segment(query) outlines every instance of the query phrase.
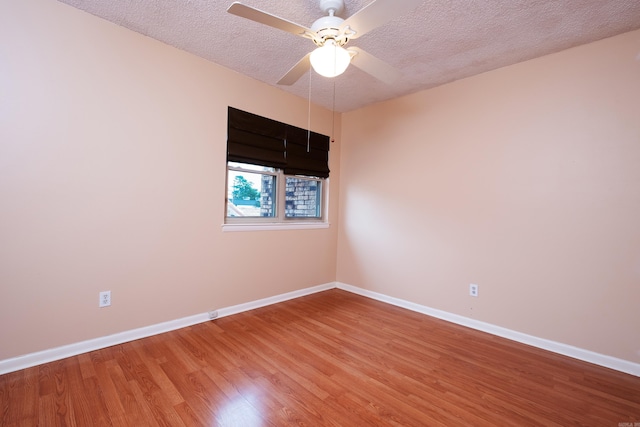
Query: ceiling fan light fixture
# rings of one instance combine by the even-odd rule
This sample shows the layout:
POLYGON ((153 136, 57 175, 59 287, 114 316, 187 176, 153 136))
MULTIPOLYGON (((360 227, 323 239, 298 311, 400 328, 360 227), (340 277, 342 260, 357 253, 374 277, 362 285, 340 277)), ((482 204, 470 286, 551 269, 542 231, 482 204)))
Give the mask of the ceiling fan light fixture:
POLYGON ((328 39, 324 44, 313 51, 310 56, 310 61, 313 68, 320 75, 331 78, 339 75, 343 73, 349 65, 351 58, 351 56, 347 50, 340 46, 332 39, 328 39))

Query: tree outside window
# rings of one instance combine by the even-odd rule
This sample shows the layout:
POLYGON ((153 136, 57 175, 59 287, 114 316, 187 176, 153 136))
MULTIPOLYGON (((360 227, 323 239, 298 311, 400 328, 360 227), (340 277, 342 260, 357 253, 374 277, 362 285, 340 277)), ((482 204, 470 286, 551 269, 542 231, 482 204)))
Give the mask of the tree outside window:
POLYGON ((260 193, 257 189, 253 187, 252 183, 247 180, 244 176, 239 175, 234 178, 233 185, 232 196, 234 204, 251 204, 257 206, 259 206, 260 193))

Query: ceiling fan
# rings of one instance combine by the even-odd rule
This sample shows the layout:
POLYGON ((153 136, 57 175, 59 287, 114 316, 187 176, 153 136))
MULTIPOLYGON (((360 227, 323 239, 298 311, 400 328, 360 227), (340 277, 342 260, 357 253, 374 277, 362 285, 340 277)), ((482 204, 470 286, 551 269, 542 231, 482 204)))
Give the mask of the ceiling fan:
POLYGON ((337 16, 344 10, 344 0, 319 0, 320 8, 326 15, 316 20, 309 28, 235 1, 228 9, 229 13, 297 35, 310 39, 316 44, 317 48, 305 56, 277 82, 281 85, 292 85, 312 67, 317 72, 326 77, 334 77, 343 73, 350 63, 363 71, 388 84, 393 83, 399 76, 399 71, 385 62, 357 47, 344 48, 348 41, 357 38, 416 7, 423 0, 375 0, 346 19, 337 16))

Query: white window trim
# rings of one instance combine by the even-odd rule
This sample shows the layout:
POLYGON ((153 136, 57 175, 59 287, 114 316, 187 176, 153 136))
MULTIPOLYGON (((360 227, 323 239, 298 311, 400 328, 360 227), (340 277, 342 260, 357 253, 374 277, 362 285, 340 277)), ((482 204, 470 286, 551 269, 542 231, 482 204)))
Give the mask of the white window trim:
POLYGON ((227 232, 261 231, 280 230, 289 230, 312 229, 326 229, 330 227, 330 223, 326 222, 307 222, 303 223, 297 222, 281 222, 277 223, 262 223, 242 224, 234 223, 232 224, 228 223, 222 224, 222 231, 227 232))

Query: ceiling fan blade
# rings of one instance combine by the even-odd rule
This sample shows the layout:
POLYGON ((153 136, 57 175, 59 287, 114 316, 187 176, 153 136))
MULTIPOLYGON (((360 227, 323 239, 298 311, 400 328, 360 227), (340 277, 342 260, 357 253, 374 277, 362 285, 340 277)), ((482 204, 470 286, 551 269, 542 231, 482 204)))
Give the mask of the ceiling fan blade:
POLYGON ((260 10, 235 1, 226 11, 230 13, 274 28, 305 37, 309 37, 313 32, 307 28, 295 23, 260 10))
POLYGON ((351 39, 355 39, 380 26, 391 20, 407 13, 423 2, 423 0, 375 0, 345 20, 339 29, 344 30, 348 27, 356 33, 348 37, 351 39))
POLYGON ((310 57, 311 53, 306 55, 284 75, 277 83, 280 85, 291 85, 298 81, 300 77, 309 71, 311 65, 310 62, 310 57))
POLYGON ((353 53, 354 55, 351 60, 351 64, 381 81, 387 84, 391 84, 401 77, 400 71, 383 61, 361 49, 356 47, 351 47, 346 50, 353 53))

